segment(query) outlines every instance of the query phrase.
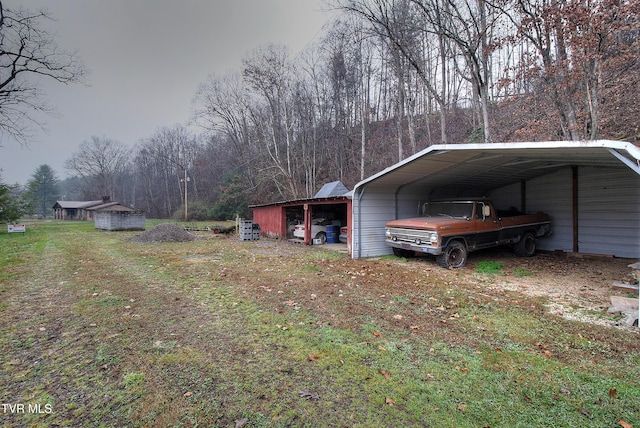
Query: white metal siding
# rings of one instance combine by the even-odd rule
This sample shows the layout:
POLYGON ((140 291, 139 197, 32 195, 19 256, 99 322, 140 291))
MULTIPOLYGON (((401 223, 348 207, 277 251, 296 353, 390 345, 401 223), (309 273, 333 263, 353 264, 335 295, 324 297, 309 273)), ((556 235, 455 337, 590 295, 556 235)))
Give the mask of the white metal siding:
POLYGON ((539 249, 551 251, 558 250, 568 252, 573 251, 572 184, 572 170, 568 168, 551 174, 534 179, 526 183, 526 207, 528 212, 547 212, 551 219, 552 236, 541 239, 536 243, 539 249))
MULTIPOLYGON (((560 171, 528 181, 525 186, 526 200, 526 211, 530 213, 545 212, 552 218, 552 233, 551 237, 540 239, 537 244, 539 249, 550 250, 572 251, 573 245, 572 198, 572 172, 569 167, 560 171)), ((521 209, 521 183, 515 183, 492 191, 490 197, 497 209, 507 209, 511 207, 521 209)))
POLYGON ((507 209, 510 207, 515 207, 520 210, 521 196, 520 197, 521 189, 521 183, 515 183, 514 184, 497 189, 491 192, 489 196, 497 210, 498 209, 507 209))
POLYGON ((395 219, 407 218, 411 218, 419 216, 421 211, 421 203, 425 202, 422 190, 413 188, 414 189, 403 189, 397 196, 397 217, 390 217, 387 221, 395 219))
POLYGON ((622 257, 636 258, 640 257, 640 183, 640 176, 626 168, 610 169, 588 168, 580 168, 578 175, 578 201, 579 206, 578 223, 579 236, 578 241, 578 248, 580 253, 607 254, 622 257))
POLYGON ((385 243, 384 228, 387 221, 394 218, 396 214, 395 199, 395 193, 384 192, 378 189, 374 190, 366 188, 361 198, 354 194, 353 205, 353 241, 352 253, 355 258, 364 257, 372 257, 392 253, 391 248, 385 243))

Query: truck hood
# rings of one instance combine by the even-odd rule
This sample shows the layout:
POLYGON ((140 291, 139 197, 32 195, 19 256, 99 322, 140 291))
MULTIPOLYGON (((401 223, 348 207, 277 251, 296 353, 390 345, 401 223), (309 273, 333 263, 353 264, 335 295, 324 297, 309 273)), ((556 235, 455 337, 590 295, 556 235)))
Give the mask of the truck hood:
POLYGON ((454 218, 443 216, 437 217, 420 217, 394 220, 387 222, 386 227, 412 229, 428 229, 436 231, 462 228, 469 223, 469 221, 461 218, 454 218))

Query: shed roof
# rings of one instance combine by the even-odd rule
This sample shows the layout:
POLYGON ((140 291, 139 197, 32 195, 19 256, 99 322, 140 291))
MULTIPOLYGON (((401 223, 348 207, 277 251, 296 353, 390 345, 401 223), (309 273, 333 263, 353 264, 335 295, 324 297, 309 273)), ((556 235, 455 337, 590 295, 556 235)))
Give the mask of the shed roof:
POLYGON ((350 191, 345 187, 341 181, 335 181, 328 183, 324 184, 322 188, 317 192, 314 198, 325 198, 339 196, 346 196, 350 191))
POLYGON ((434 145, 358 183, 353 190, 356 195, 363 186, 397 189, 409 185, 423 186, 433 189, 446 187, 449 192, 453 193, 472 188, 479 194, 487 194, 490 190, 521 181, 548 174, 562 168, 573 166, 615 167, 625 165, 640 175, 640 149, 631 143, 607 140, 589 141, 526 142, 514 143, 466 144, 456 144, 434 145))
POLYGON ((353 191, 349 191, 343 184, 341 181, 335 181, 330 183, 326 183, 316 194, 313 198, 305 198, 282 201, 261 204, 249 205, 249 208, 255 208, 280 205, 281 206, 287 206, 298 205, 308 203, 313 204, 317 203, 343 201, 352 199, 353 191))
POLYGON ((135 208, 124 205, 118 202, 110 202, 88 208, 88 210, 100 212, 142 212, 135 208))

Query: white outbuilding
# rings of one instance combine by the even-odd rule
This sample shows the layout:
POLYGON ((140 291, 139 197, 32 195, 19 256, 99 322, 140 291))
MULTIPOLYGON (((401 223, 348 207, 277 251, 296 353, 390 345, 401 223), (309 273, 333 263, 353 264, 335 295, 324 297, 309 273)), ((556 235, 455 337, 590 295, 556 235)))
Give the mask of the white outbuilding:
POLYGON ((353 190, 351 252, 353 258, 370 257, 393 253, 385 243, 384 226, 390 220, 417 216, 419 208, 425 201, 455 197, 485 197, 491 199, 498 208, 514 207, 523 212, 547 212, 552 219, 552 236, 539 241, 537 247, 542 250, 605 255, 629 258, 640 258, 640 148, 628 142, 604 140, 574 142, 538 142, 434 145, 358 183, 353 190))

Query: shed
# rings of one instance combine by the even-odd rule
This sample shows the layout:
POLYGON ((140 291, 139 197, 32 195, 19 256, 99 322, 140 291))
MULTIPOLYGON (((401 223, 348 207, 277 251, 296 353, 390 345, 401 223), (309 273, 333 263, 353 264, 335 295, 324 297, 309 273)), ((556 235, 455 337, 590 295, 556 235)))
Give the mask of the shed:
POLYGON ((543 250, 608 255, 640 259, 640 149, 632 143, 606 140, 574 142, 570 141, 439 145, 432 146, 358 183, 354 188, 353 205, 352 258, 358 258, 391 254, 391 249, 385 244, 384 225, 389 220, 416 216, 422 203, 431 200, 456 197, 486 197, 492 199, 497 207, 515 207, 523 212, 547 211, 552 221, 552 236, 539 241, 538 248, 543 250))
MULTIPOLYGON (((347 226, 350 237, 352 208, 351 203, 351 193, 339 180, 326 184, 319 190, 313 198, 300 199, 250 206, 253 213, 253 222, 259 224, 262 234, 268 237, 283 239, 293 238, 293 227, 297 224, 303 223, 307 225, 306 230, 310 232, 312 219, 319 216, 340 222, 340 226, 347 226)), ((312 243, 312 238, 308 232, 303 241, 307 245, 312 243)), ((350 238, 348 238, 347 245, 349 246, 350 238)))
POLYGON ((94 219, 95 229, 111 231, 134 230, 145 230, 146 224, 146 218, 144 212, 117 202, 110 202, 89 208, 94 214, 94 219))

